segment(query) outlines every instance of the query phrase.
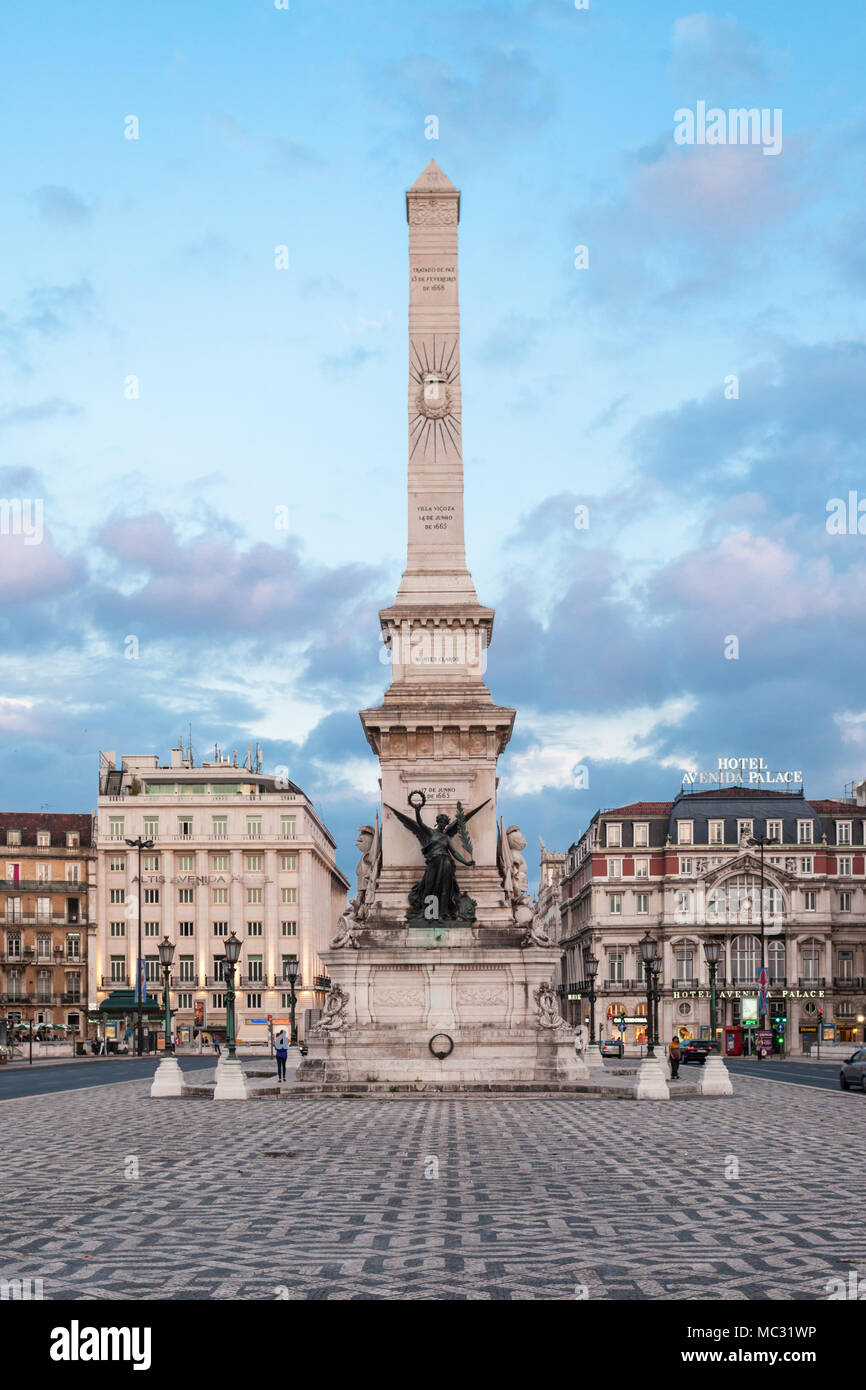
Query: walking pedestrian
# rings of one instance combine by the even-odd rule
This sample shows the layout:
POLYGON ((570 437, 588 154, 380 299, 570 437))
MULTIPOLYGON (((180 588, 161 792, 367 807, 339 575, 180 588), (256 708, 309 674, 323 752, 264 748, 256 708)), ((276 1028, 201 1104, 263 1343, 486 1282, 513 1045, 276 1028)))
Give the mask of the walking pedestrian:
POLYGON ((283 1029, 277 1036, 275 1043, 275 1054, 277 1062, 278 1074, 278 1081, 282 1082, 286 1080, 286 1068, 288 1048, 288 1038, 286 1033, 283 1029))
POLYGON ((681 1057, 681 1051, 680 1040, 678 1036, 674 1035, 669 1046, 668 1052, 671 1069, 671 1080, 678 1080, 678 1073, 681 1057))
POLYGON ((219 1056, 221 1055, 221 1050, 219 1041, 215 1035, 213 1038, 213 1044, 216 1055, 219 1056))

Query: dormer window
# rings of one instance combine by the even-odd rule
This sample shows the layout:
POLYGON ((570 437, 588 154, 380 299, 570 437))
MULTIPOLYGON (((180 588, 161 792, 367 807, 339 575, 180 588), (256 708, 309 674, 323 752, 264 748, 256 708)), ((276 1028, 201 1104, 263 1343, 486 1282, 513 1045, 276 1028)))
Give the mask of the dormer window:
POLYGON ((606 828, 606 846, 619 848, 622 844, 622 827, 620 823, 607 823, 606 828))
POLYGON ((678 837, 677 843, 681 845, 691 845, 693 842, 693 822, 690 820, 681 820, 677 821, 678 837))
POLYGON ((37 847, 49 847, 51 842, 50 832, 47 830, 39 830, 37 833, 37 847))
POLYGON ((7 829, 7 845, 12 846, 20 846, 22 842, 20 829, 7 829))
POLYGON ((76 849, 80 847, 80 832, 70 831, 66 833, 66 848, 76 849))

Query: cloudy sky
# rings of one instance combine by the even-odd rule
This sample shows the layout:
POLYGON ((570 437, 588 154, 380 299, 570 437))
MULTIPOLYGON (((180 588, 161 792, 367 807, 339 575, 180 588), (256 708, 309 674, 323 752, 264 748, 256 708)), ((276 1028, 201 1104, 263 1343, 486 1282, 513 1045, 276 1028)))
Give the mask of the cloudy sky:
POLYGON ((866 338, 864 8, 847 0, 740 0, 713 11, 647 0, 436 0, 156 0, 140 5, 46 3, 6 8, 0 36, 5 179, 0 245, 0 497, 31 506, 32 536, 8 508, 0 540, 0 808, 86 810, 95 804, 98 749, 166 753, 191 721, 196 754, 262 741, 267 769, 286 764, 340 841, 343 868, 354 865, 354 828, 374 811, 377 769, 356 716, 385 686, 376 613, 395 593, 405 553, 407 231, 402 193, 433 156, 463 192, 460 247, 467 544, 478 595, 498 610, 487 679, 496 700, 519 708, 515 735, 501 766, 500 809, 529 839, 567 848, 598 806, 675 795, 686 767, 713 767, 720 755, 760 754, 771 767, 802 769, 811 795, 832 796, 866 773, 866 535, 827 532, 830 499, 866 499, 866 338), (699 106, 781 111, 782 146, 676 143, 675 112, 699 106))

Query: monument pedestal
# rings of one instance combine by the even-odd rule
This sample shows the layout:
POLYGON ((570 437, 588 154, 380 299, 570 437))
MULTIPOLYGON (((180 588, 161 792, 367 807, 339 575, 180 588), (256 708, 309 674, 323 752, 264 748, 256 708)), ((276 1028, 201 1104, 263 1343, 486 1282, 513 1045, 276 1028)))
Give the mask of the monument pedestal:
POLYGON ((572 1030, 550 1008, 550 988, 558 951, 554 948, 478 945, 472 939, 483 927, 467 928, 430 927, 427 939, 418 940, 424 929, 405 929, 411 940, 403 946, 332 950, 323 955, 338 996, 345 994, 346 1004, 331 1026, 312 1031, 308 1038, 309 1053, 296 1072, 297 1084, 378 1082, 440 1084, 530 1082, 545 1084, 588 1081, 590 1072, 574 1050, 572 1030))

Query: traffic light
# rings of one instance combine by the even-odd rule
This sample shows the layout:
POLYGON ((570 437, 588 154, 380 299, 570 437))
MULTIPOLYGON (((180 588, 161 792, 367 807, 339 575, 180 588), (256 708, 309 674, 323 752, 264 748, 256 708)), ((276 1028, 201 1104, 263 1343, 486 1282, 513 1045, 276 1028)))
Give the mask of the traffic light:
POLYGON ((824 1012, 823 1007, 819 1007, 817 1012, 817 1016, 819 1024, 823 1022, 824 1012))

